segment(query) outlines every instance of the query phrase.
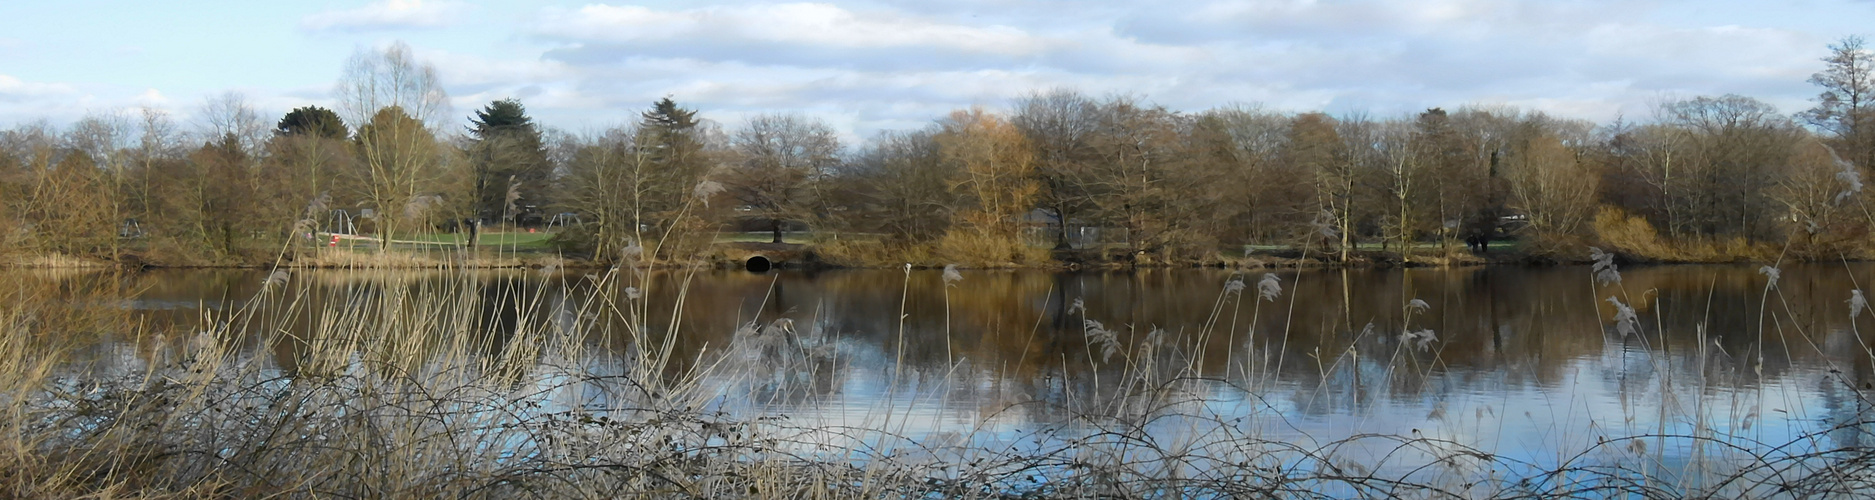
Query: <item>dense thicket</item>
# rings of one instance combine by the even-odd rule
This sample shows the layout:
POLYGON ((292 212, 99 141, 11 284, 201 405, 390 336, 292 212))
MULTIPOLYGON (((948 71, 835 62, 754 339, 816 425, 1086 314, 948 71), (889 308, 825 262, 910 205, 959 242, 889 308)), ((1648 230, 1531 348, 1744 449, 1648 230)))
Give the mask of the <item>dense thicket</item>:
POLYGON ((543 127, 514 99, 494 100, 457 122, 433 69, 401 44, 353 56, 337 85, 336 111, 310 105, 264 121, 236 94, 205 102, 194 124, 178 124, 159 111, 99 113, 62 128, 38 121, 0 131, 0 236, 10 251, 189 264, 261 262, 294 255, 318 231, 394 237, 495 226, 548 226, 562 249, 600 259, 684 257, 704 250, 720 231, 762 231, 771 243, 800 231, 833 258, 862 262, 953 261, 984 265, 1045 261, 1049 249, 1095 251, 1111 258, 1160 262, 1222 259, 1265 249, 1347 260, 1384 253, 1408 260, 1483 252, 1512 239, 1525 254, 1569 254, 1585 244, 1609 245, 1640 257, 1699 260, 1786 256, 1805 258, 1868 256, 1872 216, 1860 183, 1875 162, 1875 56, 1853 36, 1833 46, 1811 82, 1821 89, 1813 108, 1789 115, 1762 101, 1738 95, 1692 97, 1661 103, 1647 120, 1596 124, 1501 106, 1463 106, 1390 117, 1278 111, 1241 104, 1194 112, 1169 109, 1135 96, 1097 97, 1062 88, 1014 99, 1006 110, 960 109, 918 130, 887 131, 851 148, 824 121, 797 114, 763 114, 724 128, 667 97, 649 105, 630 125, 578 136, 543 127))

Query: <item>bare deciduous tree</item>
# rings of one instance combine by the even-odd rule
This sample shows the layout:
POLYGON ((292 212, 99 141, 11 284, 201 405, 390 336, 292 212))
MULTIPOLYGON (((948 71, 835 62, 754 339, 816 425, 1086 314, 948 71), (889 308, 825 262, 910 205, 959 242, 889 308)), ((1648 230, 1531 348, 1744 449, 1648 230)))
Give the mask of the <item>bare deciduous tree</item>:
POLYGON ((316 107, 302 107, 291 112, 280 121, 268 143, 267 156, 262 163, 270 187, 293 208, 297 209, 305 231, 327 230, 341 232, 351 229, 343 226, 343 220, 332 221, 331 209, 358 204, 357 193, 338 189, 340 175, 351 172, 356 159, 348 141, 349 131, 331 111, 316 107))
MULTIPOLYGON (((602 260, 615 257, 615 250, 636 245, 654 252, 698 246, 664 241, 664 235, 686 236, 676 230, 680 227, 699 233, 705 232, 699 211, 723 204, 711 201, 719 184, 704 178, 718 153, 709 149, 712 131, 707 123, 694 118, 695 112, 680 107, 667 98, 654 104, 635 126, 616 128, 583 138, 562 138, 555 149, 565 167, 560 179, 559 204, 564 210, 580 214, 589 230, 580 233, 593 239, 574 246, 589 246, 602 260)), ((706 234, 691 238, 706 241, 714 236, 706 234)))
POLYGON ((201 135, 211 141, 221 141, 225 138, 232 138, 245 154, 257 155, 262 151, 268 135, 267 126, 242 93, 229 91, 213 96, 206 100, 198 113, 201 124, 201 135))
POLYGON ((1533 124, 1516 140, 1505 169, 1513 197, 1512 207, 1527 217, 1528 229, 1538 238, 1555 238, 1579 234, 1595 214, 1599 176, 1555 135, 1533 124))
POLYGON ((1828 258, 1842 255, 1841 246, 1847 239, 1865 235, 1868 220, 1855 210, 1862 194, 1863 180, 1860 170, 1815 138, 1799 141, 1792 149, 1786 172, 1778 183, 1769 189, 1770 197, 1786 207, 1789 215, 1791 242, 1802 255, 1828 258))
MULTIPOLYGON (((101 171, 83 176, 97 185, 88 188, 100 190, 102 198, 97 200, 99 213, 73 214, 72 217, 99 218, 98 227, 115 227, 126 219, 127 213, 121 194, 127 184, 134 131, 130 117, 120 112, 90 114, 77 122, 66 133, 68 145, 75 153, 85 155, 101 171)), ((112 260, 123 254, 121 242, 113 232, 101 247, 112 260)), ((75 178, 67 176, 64 180, 70 181, 75 178)))
POLYGON ((834 190, 852 194, 850 206, 863 209, 856 219, 844 222, 859 229, 885 232, 897 243, 921 243, 941 237, 950 228, 959 204, 957 196, 948 188, 957 168, 953 163, 944 161, 942 151, 931 129, 906 132, 886 132, 875 138, 847 165, 846 176, 853 184, 852 189, 834 190))
POLYGON ((579 138, 571 137, 563 138, 559 147, 568 152, 565 160, 565 174, 561 177, 560 202, 565 210, 573 211, 581 215, 591 241, 580 243, 595 252, 595 257, 607 258, 630 237, 638 234, 646 199, 656 195, 648 178, 649 157, 636 147, 636 130, 632 128, 614 128, 601 133, 579 138))
POLYGON ((1816 98, 1816 106, 1800 114, 1808 123, 1832 134, 1840 151, 1864 168, 1875 168, 1875 51, 1870 51, 1862 37, 1850 36, 1829 47, 1830 55, 1821 60, 1827 64, 1826 70, 1812 75, 1808 82, 1823 88, 1823 92, 1816 98))
POLYGON ((359 159, 352 181, 365 203, 374 209, 380 236, 387 242, 380 249, 388 249, 388 240, 395 235, 405 205, 422 196, 436 194, 436 183, 442 179, 443 155, 435 134, 436 124, 448 111, 446 97, 432 65, 417 60, 408 45, 398 41, 382 50, 359 50, 347 62, 336 89, 339 110, 357 131, 356 142, 359 159))
POLYGON ((1304 113, 1291 121, 1289 146, 1284 159, 1296 168, 1311 173, 1310 179, 1316 191, 1317 216, 1306 233, 1304 247, 1308 247, 1307 241, 1329 240, 1334 242, 1341 261, 1347 261, 1354 244, 1356 220, 1359 214, 1355 208, 1362 203, 1362 179, 1368 167, 1377 163, 1372 154, 1376 128, 1371 121, 1359 116, 1337 121, 1323 113, 1304 113))
POLYGON ((1777 238, 1777 203, 1767 197, 1765 188, 1775 184, 1798 132, 1789 119, 1768 103, 1736 95, 1716 97, 1700 97, 1667 103, 1663 108, 1666 122, 1691 132, 1692 155, 1685 164, 1689 167, 1686 177, 1692 186, 1685 218, 1700 235, 1738 237, 1751 241, 1777 238))
POLYGON ((1068 229, 1074 219, 1090 209, 1088 196, 1079 180, 1093 159, 1094 154, 1089 141, 1098 124, 1099 103, 1078 92, 1059 88, 1044 92, 1032 93, 1017 100, 1010 120, 1028 139, 1030 144, 1037 152, 1037 163, 1034 173, 1039 183, 1036 205, 1053 213, 1057 223, 1057 250, 1069 247, 1068 229))
POLYGON ((1377 141, 1372 143, 1381 159, 1379 174, 1381 191, 1385 193, 1391 209, 1383 218, 1383 241, 1393 241, 1404 260, 1411 261, 1412 245, 1419 231, 1418 204, 1425 196, 1420 187, 1426 176, 1420 164, 1421 159, 1415 150, 1415 132, 1411 124, 1401 121, 1377 122, 1377 141))
POLYGON ((1193 120, 1160 106, 1139 103, 1125 97, 1116 97, 1101 104, 1095 129, 1087 141, 1094 156, 1078 175, 1077 182, 1086 193, 1089 212, 1094 220, 1127 230, 1127 244, 1131 252, 1158 253, 1164 251, 1209 250, 1211 235, 1193 229, 1215 200, 1196 191, 1196 187, 1205 184, 1201 177, 1215 173, 1195 169, 1187 140, 1193 120))
POLYGON ((838 163, 841 146, 833 130, 823 122, 798 115, 761 115, 751 119, 732 136, 731 142, 739 160, 725 172, 724 181, 730 192, 747 210, 750 217, 765 221, 769 225, 774 243, 781 243, 785 223, 791 221, 816 222, 824 211, 819 202, 826 197, 820 192, 822 181, 838 163))
POLYGON ((1282 160, 1282 153, 1288 146, 1289 116, 1255 107, 1229 106, 1208 111, 1200 117, 1193 133, 1210 136, 1209 141, 1222 141, 1220 147, 1207 148, 1218 154, 1227 180, 1215 186, 1221 193, 1220 216, 1245 244, 1269 243, 1273 241, 1290 242, 1289 236, 1317 215, 1311 184, 1297 181, 1311 175, 1282 160))

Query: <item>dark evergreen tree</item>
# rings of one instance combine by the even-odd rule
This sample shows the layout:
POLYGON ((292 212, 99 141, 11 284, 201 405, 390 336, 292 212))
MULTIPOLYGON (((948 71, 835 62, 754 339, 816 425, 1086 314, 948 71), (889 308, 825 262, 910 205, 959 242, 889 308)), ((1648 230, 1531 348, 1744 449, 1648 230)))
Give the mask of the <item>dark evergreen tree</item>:
POLYGON ((657 193, 646 199, 645 207, 653 220, 664 220, 675 211, 683 205, 683 197, 707 172, 710 166, 705 154, 705 148, 695 111, 680 107, 667 96, 654 103, 653 108, 642 113, 635 140, 635 147, 646 160, 642 173, 646 178, 645 193, 657 193))
POLYGON ((349 135, 349 131, 340 117, 331 110, 316 106, 305 106, 290 111, 277 123, 275 135, 309 135, 334 139, 344 139, 349 135))
POLYGON ((536 127, 531 118, 527 116, 523 105, 517 100, 511 98, 492 102, 484 108, 475 112, 475 118, 470 119, 474 125, 470 131, 479 138, 487 138, 491 131, 518 128, 526 128, 531 129, 536 127))
POLYGON ((681 108, 671 98, 667 97, 656 102, 651 110, 642 113, 638 138, 639 147, 647 148, 653 164, 678 172, 687 172, 700 164, 700 156, 703 146, 697 135, 698 122, 695 118, 695 111, 681 108))
POLYGON ((540 131, 519 100, 505 99, 492 102, 482 109, 475 112, 469 132, 472 138, 469 154, 473 168, 474 211, 481 219, 515 223, 526 223, 540 218, 539 207, 546 206, 552 169, 540 131))

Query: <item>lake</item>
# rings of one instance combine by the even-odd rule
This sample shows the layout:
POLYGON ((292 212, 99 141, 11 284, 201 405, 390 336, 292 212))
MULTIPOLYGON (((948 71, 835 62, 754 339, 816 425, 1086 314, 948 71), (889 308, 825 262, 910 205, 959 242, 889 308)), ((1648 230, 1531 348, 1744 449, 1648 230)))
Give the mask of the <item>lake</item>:
MULTIPOLYGON (((312 337, 331 316, 365 297, 427 293, 464 294, 463 310, 437 313, 472 320, 495 338, 475 352, 497 358, 514 351, 505 334, 547 324, 549 331, 602 332, 567 363, 610 374, 645 352, 631 331, 675 332, 659 371, 693 385, 705 410, 752 421, 778 421, 801 433, 788 441, 808 456, 828 449, 891 448, 937 463, 991 450, 1041 453, 1079 446, 1122 425, 1154 455, 1235 457, 1242 442, 1287 443, 1317 471, 1335 468, 1386 477, 1409 477, 1436 463, 1453 483, 1530 480, 1567 484, 1569 467, 1632 462, 1635 481, 1692 492, 1745 478, 1813 467, 1829 450, 1858 449, 1870 443, 1872 355, 1850 294, 1875 276, 1875 264, 1791 264, 1778 270, 1775 287, 1758 265, 1637 267, 1621 271, 1619 282, 1598 283, 1589 267, 1262 271, 1156 270, 1121 272, 963 271, 949 281, 939 270, 735 271, 658 271, 627 279, 603 270, 427 271, 298 271, 271 285, 264 270, 163 270, 117 276, 71 271, 9 271, 6 280, 32 290, 104 283, 118 295, 80 306, 122 310, 144 333, 100 332, 67 362, 70 373, 130 373, 212 325, 236 325, 215 338, 290 377, 312 342, 268 342, 279 335, 312 337), (1774 468, 1763 454, 1794 456, 1774 468), (641 306, 595 309, 595 301, 641 306)), ((587 387, 548 406, 579 407, 605 397, 587 387)), ((1207 466, 1188 460, 1146 474, 1175 475, 1207 466)))

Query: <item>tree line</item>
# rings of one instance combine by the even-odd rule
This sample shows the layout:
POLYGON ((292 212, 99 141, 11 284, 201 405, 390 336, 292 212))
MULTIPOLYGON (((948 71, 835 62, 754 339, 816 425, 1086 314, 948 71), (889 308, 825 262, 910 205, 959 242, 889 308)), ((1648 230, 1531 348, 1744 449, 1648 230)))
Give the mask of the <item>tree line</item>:
POLYGON ((1014 100, 1006 110, 961 109, 918 129, 883 132, 855 147, 819 119, 788 113, 758 115, 727 129, 668 98, 653 103, 628 124, 583 134, 545 128, 515 99, 494 100, 457 122, 434 70, 402 44, 356 53, 343 68, 332 109, 308 106, 265 120, 236 93, 205 101, 192 128, 156 110, 94 114, 62 128, 35 121, 0 133, 0 241, 8 250, 180 264, 263 262, 304 251, 307 233, 348 232, 386 237, 481 230, 489 226, 553 226, 561 249, 604 261, 624 257, 684 258, 706 251, 720 231, 807 232, 824 254, 859 261, 943 260, 985 265, 1045 262, 1051 250, 1097 250, 1113 257, 1168 262, 1229 258, 1255 250, 1298 251, 1329 259, 1356 260, 1381 252, 1408 260, 1486 251, 1510 239, 1527 255, 1567 255, 1588 244, 1608 245, 1646 258, 1723 259, 1766 254, 1821 258, 1863 255, 1875 221, 1860 183, 1875 159, 1875 55, 1859 37, 1838 42, 1810 81, 1821 90, 1813 108, 1788 116, 1763 101, 1736 95, 1687 97, 1659 103, 1650 119, 1599 124, 1504 106, 1435 108, 1404 116, 1279 111, 1243 104, 1185 113, 1132 96, 1091 96, 1069 89, 1039 90, 1014 100))

